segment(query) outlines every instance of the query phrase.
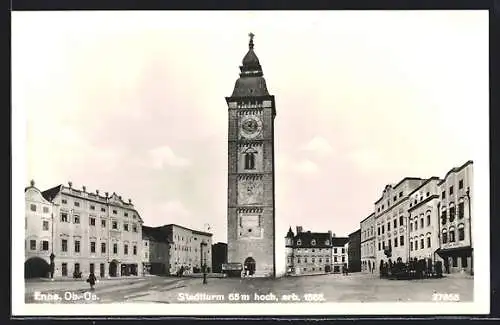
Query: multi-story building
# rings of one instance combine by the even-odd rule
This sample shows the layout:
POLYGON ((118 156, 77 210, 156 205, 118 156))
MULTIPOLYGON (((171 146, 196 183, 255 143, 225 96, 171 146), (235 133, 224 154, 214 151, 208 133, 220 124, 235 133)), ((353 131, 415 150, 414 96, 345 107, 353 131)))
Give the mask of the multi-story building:
POLYGON ((381 261, 389 262, 389 260, 406 262, 408 258, 407 248, 408 244, 407 217, 407 212, 409 205, 408 198, 408 194, 413 191, 422 184, 426 180, 419 178, 411 177, 407 177, 395 185, 386 185, 383 191, 381 198, 376 201, 374 205, 375 210, 376 242, 376 270, 379 271, 379 266, 381 261))
POLYGON ((409 226, 408 232, 409 244, 408 254, 411 259, 425 259, 434 263, 438 258, 436 252, 439 247, 439 224, 438 220, 439 188, 438 184, 441 180, 437 177, 431 177, 409 194, 409 206, 408 210, 409 226))
POLYGON ((39 189, 35 187, 35 182, 31 181, 30 187, 25 188, 25 255, 26 259, 25 268, 25 277, 29 278, 34 277, 48 277, 50 270, 50 265, 51 261, 50 256, 53 251, 52 246, 54 233, 53 232, 53 204, 45 199, 39 189))
POLYGON ((348 266, 348 247, 349 237, 336 237, 335 234, 332 237, 332 266, 333 266, 332 273, 338 273, 342 272, 342 266, 348 266))
MULTIPOLYGON (((54 277, 71 277, 78 274, 87 275, 93 271, 98 277, 128 275, 138 275, 142 259, 141 251, 142 233, 142 220, 130 199, 126 203, 114 192, 111 196, 106 192, 104 196, 94 193, 88 192, 83 185, 82 190, 74 189, 70 181, 67 186, 59 185, 41 193, 44 199, 43 206, 48 207, 48 201, 52 206, 52 225, 49 244, 43 244, 43 255, 52 254, 54 266, 54 277)), ((39 191, 34 188, 34 181, 31 187, 27 189, 27 199, 36 196, 39 191)), ((31 202, 30 207, 27 211, 27 217, 35 223, 32 214, 31 202)), ((31 238, 30 230, 35 230, 35 226, 27 228, 26 238, 31 238)), ((48 234, 44 233, 44 242, 48 239, 48 234)), ((46 229, 46 223, 42 223, 42 229, 46 229)), ((31 257, 27 252, 27 258, 31 257)))
POLYGON ((348 266, 349 272, 361 272, 361 228, 349 234, 348 251, 348 266))
POLYGON ((153 227, 143 226, 142 231, 143 243, 142 241, 143 257, 142 259, 143 275, 160 275, 169 274, 170 264, 170 244, 165 233, 158 227, 153 227))
POLYGON ((168 274, 176 274, 183 266, 184 273, 197 273, 202 272, 205 266, 207 272, 211 272, 212 268, 212 234, 210 233, 191 229, 175 224, 171 224, 158 227, 165 235, 170 245, 168 267, 169 265, 168 274))
POLYGON ((375 257, 375 222, 374 213, 370 214, 370 215, 360 222, 361 238, 361 271, 364 272, 371 273, 374 269, 376 264, 375 257))
POLYGON ((212 264, 213 272, 216 273, 221 273, 222 271, 222 265, 226 263, 227 263, 227 244, 225 243, 219 242, 217 243, 212 245, 212 264))
POLYGON ((310 231, 304 232, 301 226, 297 226, 295 235, 290 228, 285 238, 286 242, 286 255, 287 275, 301 275, 322 274, 331 272, 331 239, 332 235, 331 231, 324 233, 312 232, 310 231))
POLYGON ((439 184, 440 190, 440 200, 437 207, 440 211, 439 229, 440 239, 440 248, 438 254, 444 259, 444 271, 452 273, 463 270, 473 274, 473 244, 471 228, 471 212, 472 203, 471 199, 473 190, 473 162, 469 161, 460 167, 451 169, 439 184))

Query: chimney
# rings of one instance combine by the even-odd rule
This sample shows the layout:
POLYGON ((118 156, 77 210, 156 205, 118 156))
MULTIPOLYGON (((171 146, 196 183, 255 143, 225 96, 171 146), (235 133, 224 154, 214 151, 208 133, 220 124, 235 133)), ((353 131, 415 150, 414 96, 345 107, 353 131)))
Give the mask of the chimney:
POLYGON ((336 236, 336 234, 334 232, 332 235, 332 238, 335 238, 336 236))
POLYGON ((71 189, 73 184, 72 183, 70 180, 68 183, 70 189, 71 189))
POLYGON ((122 198, 123 197, 119 196, 119 199, 122 200, 122 198))
POLYGON ((303 233, 302 232, 302 226, 296 226, 296 230, 297 234, 303 233))
POLYGON ((86 186, 82 186, 83 192, 86 192, 86 186))
POLYGON ((129 204, 132 204, 132 200, 129 198, 128 200, 129 204))
POLYGON ((32 179, 30 182, 31 187, 34 187, 35 185, 35 181, 32 179))
POLYGON ((105 197, 108 198, 109 194, 108 192, 105 192, 105 197))
POLYGON ((328 235, 329 237, 327 238, 331 239, 332 237, 332 231, 330 230, 328 231, 328 235))
POLYGON ((96 189, 96 194, 99 195, 99 191, 100 190, 96 189))

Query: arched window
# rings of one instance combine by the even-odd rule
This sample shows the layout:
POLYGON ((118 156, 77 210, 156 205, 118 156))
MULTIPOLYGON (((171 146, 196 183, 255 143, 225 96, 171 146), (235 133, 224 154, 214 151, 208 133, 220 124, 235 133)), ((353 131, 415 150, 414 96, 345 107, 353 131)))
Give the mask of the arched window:
POLYGON ((454 221, 455 217, 456 210, 455 209, 455 205, 452 201, 452 203, 450 203, 449 210, 449 221, 452 222, 454 221))
POLYGON ((246 170, 250 170, 255 169, 255 153, 253 152, 249 152, 245 153, 245 168, 246 170))
POLYGON ((410 223, 410 231, 413 231, 413 223, 410 223))
POLYGON ((301 239, 297 240, 297 245, 300 246, 301 244, 301 240, 299 240, 301 239))
POLYGON ((441 214, 441 221, 442 225, 445 225, 447 221, 447 213, 446 208, 443 208, 441 214))
POLYGON ((450 227, 449 232, 449 242, 455 242, 455 229, 454 227, 450 227))
POLYGON ((429 209, 426 213, 426 216, 427 226, 430 226, 431 224, 431 212, 429 209))
POLYGON ((431 234, 429 233, 428 232, 426 236, 427 244, 427 248, 430 248, 431 246, 431 234))
POLYGON ((442 243, 445 244, 448 242, 448 236, 447 231, 448 230, 444 229, 442 231, 442 243))
POLYGON ((464 224, 459 224, 458 227, 458 239, 459 241, 463 241, 465 238, 465 231, 464 224))
POLYGON ((462 219, 464 216, 464 199, 462 198, 459 199, 458 208, 458 219, 462 219))
POLYGON ((420 216, 420 228, 424 228, 424 216, 422 213, 420 216))
POLYGON ((420 248, 423 249, 425 248, 424 241, 424 236, 422 233, 420 236, 420 248))

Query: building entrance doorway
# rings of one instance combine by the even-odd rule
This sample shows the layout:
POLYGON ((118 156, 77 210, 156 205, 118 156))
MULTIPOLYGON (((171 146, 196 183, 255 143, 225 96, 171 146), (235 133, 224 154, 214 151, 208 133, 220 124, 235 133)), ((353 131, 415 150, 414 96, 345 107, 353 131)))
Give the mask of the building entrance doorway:
POLYGON ((251 257, 247 257, 244 263, 244 269, 249 272, 248 273, 249 275, 253 275, 255 272, 256 268, 256 264, 255 260, 251 257))
POLYGON ((118 263, 119 262, 115 260, 111 261, 111 262, 109 266, 109 276, 114 277, 118 276, 117 275, 118 263))

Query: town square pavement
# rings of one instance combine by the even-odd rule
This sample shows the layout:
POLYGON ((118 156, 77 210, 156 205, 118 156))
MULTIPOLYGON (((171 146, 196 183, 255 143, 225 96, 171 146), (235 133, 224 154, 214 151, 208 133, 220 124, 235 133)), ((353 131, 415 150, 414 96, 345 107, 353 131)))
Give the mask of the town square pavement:
MULTIPOLYGON (((114 280, 104 280, 97 283, 93 293, 97 299, 86 301, 80 299, 77 303, 117 303, 121 302, 146 303, 213 303, 270 302, 380 302, 431 302, 434 293, 449 294, 458 294, 459 301, 473 301, 473 278, 462 274, 447 276, 441 279, 407 280, 393 280, 381 279, 375 275, 369 274, 354 273, 347 276, 336 274, 280 278, 275 280, 254 278, 241 279, 237 278, 208 278, 206 285, 201 278, 152 277, 114 280)), ((51 282, 47 281, 26 281, 25 286, 25 303, 40 303, 34 299, 36 292, 58 294, 62 297, 65 292, 83 293, 89 291, 89 285, 84 281, 51 282)), ((72 303, 63 299, 59 303, 72 303)))

